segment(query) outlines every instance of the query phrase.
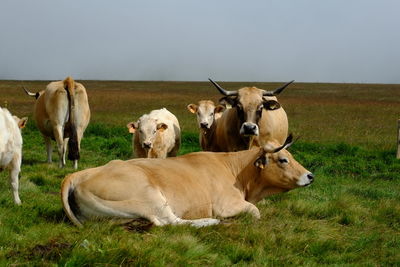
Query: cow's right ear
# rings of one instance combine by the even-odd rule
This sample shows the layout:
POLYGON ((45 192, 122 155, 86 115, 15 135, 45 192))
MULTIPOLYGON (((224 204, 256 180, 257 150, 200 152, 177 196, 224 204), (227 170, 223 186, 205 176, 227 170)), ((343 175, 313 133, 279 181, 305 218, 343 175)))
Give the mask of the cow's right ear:
POLYGON ((189 104, 188 106, 187 104, 187 108, 191 113, 195 114, 197 112, 198 108, 198 106, 194 104, 189 104))
POLYGON ((131 134, 135 133, 135 132, 138 127, 138 126, 137 122, 129 122, 127 125, 127 126, 129 133, 133 133, 131 134))
POLYGON ((25 127, 28 120, 28 118, 26 117, 24 117, 20 119, 18 123, 18 127, 21 129, 25 127))

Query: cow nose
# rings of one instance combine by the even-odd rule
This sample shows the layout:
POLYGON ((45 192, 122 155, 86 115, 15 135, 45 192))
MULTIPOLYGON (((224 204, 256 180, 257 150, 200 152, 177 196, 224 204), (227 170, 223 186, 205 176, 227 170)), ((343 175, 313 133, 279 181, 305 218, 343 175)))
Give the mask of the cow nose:
POLYGON ((144 142, 143 144, 143 148, 151 148, 152 143, 150 142, 144 142))
POLYGON ((255 134, 257 129, 257 125, 252 123, 246 123, 244 124, 243 125, 244 133, 247 134, 253 135, 255 134))
POLYGON ((201 128, 205 129, 208 128, 208 123, 204 122, 201 122, 200 124, 201 128))
POLYGON ((313 182, 314 178, 314 175, 311 173, 310 172, 307 176, 308 180, 309 178, 310 183, 313 182))

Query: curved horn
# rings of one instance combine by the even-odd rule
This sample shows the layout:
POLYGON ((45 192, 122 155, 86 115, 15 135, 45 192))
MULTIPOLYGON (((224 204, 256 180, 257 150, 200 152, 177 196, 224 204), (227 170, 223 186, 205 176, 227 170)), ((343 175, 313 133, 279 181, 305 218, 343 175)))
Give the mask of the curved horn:
POLYGON ((26 86, 22 86, 24 91, 25 91, 26 94, 32 97, 35 97, 37 99, 39 97, 39 93, 33 93, 28 91, 25 87, 26 86))
POLYGON ((278 88, 273 91, 265 91, 263 92, 263 96, 274 96, 279 94, 289 85, 295 81, 293 80, 289 82, 278 88))
POLYGON ((274 149, 272 153, 278 152, 279 151, 285 148, 287 148, 291 146, 294 142, 293 140, 293 136, 294 135, 290 134, 289 135, 286 139, 283 145, 279 147, 274 149))
POLYGON ((219 85, 215 82, 209 78, 209 80, 219 91, 221 93, 226 96, 237 96, 238 94, 238 92, 236 91, 228 91, 224 89, 219 85))

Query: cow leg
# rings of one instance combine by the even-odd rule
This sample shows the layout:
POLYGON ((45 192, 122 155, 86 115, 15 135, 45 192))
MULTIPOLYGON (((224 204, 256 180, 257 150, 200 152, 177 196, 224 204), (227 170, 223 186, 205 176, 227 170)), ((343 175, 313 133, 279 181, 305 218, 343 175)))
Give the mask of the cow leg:
POLYGON ((52 149, 51 138, 44 136, 45 146, 46 144, 47 159, 47 163, 51 163, 52 161, 52 149))
POLYGON ((229 201, 229 205, 227 205, 223 208, 215 211, 217 215, 225 218, 228 217, 233 217, 239 215, 239 214, 244 212, 249 213, 258 220, 260 217, 260 213, 257 207, 253 204, 244 200, 239 199, 241 200, 233 201, 229 201))
POLYGON ((68 145, 69 138, 64 138, 63 143, 63 155, 62 159, 64 167, 66 164, 66 153, 68 145))
POLYGON ((148 216, 148 219, 154 223, 155 225, 160 226, 172 224, 173 225, 188 224, 192 226, 199 227, 203 227, 212 225, 219 224, 220 220, 212 218, 205 218, 192 220, 188 220, 182 219, 175 215, 172 210, 164 196, 159 191, 159 194, 156 205, 155 211, 153 215, 148 216))
POLYGON ((10 178, 10 182, 12 189, 13 196, 15 204, 20 205, 21 203, 21 201, 19 195, 19 177, 21 162, 21 157, 19 156, 16 157, 15 156, 12 162, 11 161, 10 178))
POLYGON ((53 129, 54 133, 54 136, 57 143, 59 158, 59 167, 61 168, 65 166, 65 158, 64 143, 63 134, 63 130, 61 126, 57 126, 53 129))

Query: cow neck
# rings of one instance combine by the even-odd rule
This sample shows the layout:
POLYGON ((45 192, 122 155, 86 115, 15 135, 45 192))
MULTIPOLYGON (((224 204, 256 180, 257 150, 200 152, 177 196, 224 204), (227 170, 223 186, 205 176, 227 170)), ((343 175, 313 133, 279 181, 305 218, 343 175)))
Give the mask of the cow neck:
POLYGON ((210 148, 212 140, 214 140, 214 137, 216 129, 216 125, 215 121, 214 121, 209 129, 201 129, 202 133, 202 138, 205 146, 208 150, 210 148))
POLYGON ((259 174, 260 176, 260 169, 254 166, 254 163, 257 159, 262 153, 262 149, 258 147, 249 150, 245 150, 237 152, 233 152, 228 154, 227 163, 229 165, 233 175, 236 178, 235 185, 243 194, 246 199, 251 198, 254 193, 260 189, 257 185, 258 179, 259 174))

